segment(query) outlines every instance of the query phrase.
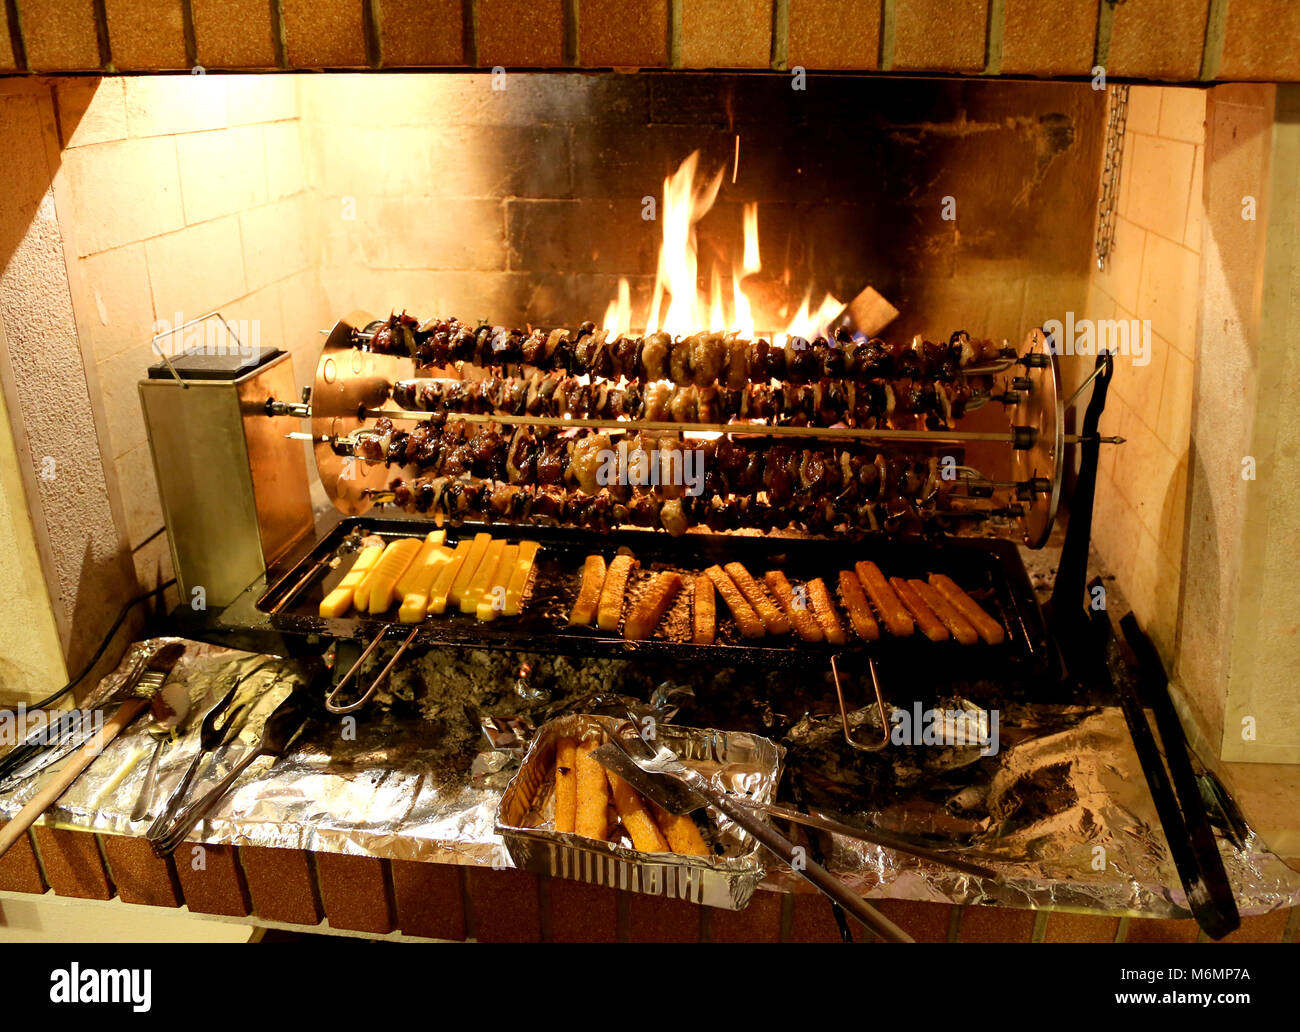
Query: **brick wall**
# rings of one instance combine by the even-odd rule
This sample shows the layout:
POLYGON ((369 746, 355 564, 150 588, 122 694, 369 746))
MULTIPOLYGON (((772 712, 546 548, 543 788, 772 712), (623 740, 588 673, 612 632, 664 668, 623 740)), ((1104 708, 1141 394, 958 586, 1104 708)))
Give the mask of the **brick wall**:
POLYGON ((187 76, 63 80, 56 85, 62 155, 55 195, 65 230, 78 330, 88 345, 105 412, 105 436, 121 491, 127 534, 141 585, 171 576, 166 536, 145 540, 163 524, 136 385, 157 357, 150 342, 156 320, 175 324, 219 309, 228 320, 257 323, 261 345, 291 350, 300 381, 313 374, 319 328, 329 324, 314 269, 315 241, 307 196, 299 117, 298 84, 293 78, 187 76))
MULTIPOLYGON (((0 860, 0 892, 43 893, 88 900, 110 899, 171 908, 185 904, 192 914, 247 918, 249 923, 358 934, 506 942, 842 942, 829 902, 817 893, 759 891, 745 910, 734 912, 522 872, 256 847, 188 846, 166 861, 155 859, 144 840, 37 827, 0 860)), ((920 942, 1191 942, 1206 939, 1192 920, 1149 919, 874 899, 871 903, 920 942)), ((1300 909, 1246 917, 1230 941, 1279 942, 1295 940, 1300 909)), ((871 934, 851 920, 854 941, 872 942, 871 934)))
POLYGON ((194 67, 256 69, 406 67, 645 67, 899 71, 1087 77, 1097 65, 1114 75, 1169 80, 1300 79, 1300 56, 1290 43, 1300 32, 1300 7, 1288 0, 1056 0, 1049 4, 1018 0, 275 0, 14 0, 17 34, 0 18, 0 67, 41 72, 167 70, 194 67))
MULTIPOLYGON (((1205 156, 1206 91, 1179 87, 1133 87, 1130 94, 1113 254, 1105 269, 1091 276, 1086 314, 1091 320, 1151 321, 1150 361, 1143 367, 1120 357, 1109 394, 1101 432, 1125 437, 1124 446, 1103 448, 1093 526, 1094 544, 1171 670, 1177 626, 1183 545, 1203 217, 1201 194, 1205 156)), ((1080 360, 1091 369, 1093 359, 1080 360)))

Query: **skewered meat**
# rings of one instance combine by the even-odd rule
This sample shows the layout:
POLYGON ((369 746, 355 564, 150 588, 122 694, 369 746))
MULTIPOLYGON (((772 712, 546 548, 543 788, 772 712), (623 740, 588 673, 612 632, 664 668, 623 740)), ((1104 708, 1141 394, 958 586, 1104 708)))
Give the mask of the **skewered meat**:
POLYGON ((951 509, 953 484, 941 480, 936 457, 926 452, 883 451, 857 442, 797 448, 780 440, 725 435, 709 441, 680 441, 674 433, 645 431, 635 436, 583 429, 545 430, 520 425, 507 436, 494 424, 473 424, 438 414, 406 431, 395 430, 387 418, 377 420, 374 428, 334 442, 338 453, 372 463, 382 462, 402 472, 390 482, 391 502, 415 512, 441 514, 454 520, 470 517, 574 524, 600 529, 625 524, 666 529, 675 536, 700 525, 719 532, 750 527, 762 531, 791 528, 822 534, 845 530, 919 531, 951 509))
POLYGON ((571 338, 567 330, 542 331, 468 325, 455 319, 434 319, 421 324, 404 312, 390 317, 368 339, 371 350, 411 356, 420 367, 446 367, 460 361, 490 368, 522 363, 538 369, 564 370, 573 375, 618 376, 647 381, 670 378, 678 385, 706 385, 717 381, 736 391, 745 383, 765 383, 773 379, 802 384, 825 378, 861 381, 886 378, 920 378, 950 383, 962 379, 964 368, 1003 358, 1002 349, 989 340, 973 340, 964 330, 953 333, 947 342, 930 342, 918 337, 909 342, 887 343, 879 339, 855 340, 844 330, 831 339, 792 337, 784 349, 765 340, 745 341, 717 332, 702 332, 675 340, 663 332, 641 338, 621 337, 611 343, 608 332, 585 322, 571 338))
POLYGON ((737 388, 710 383, 677 385, 666 378, 649 382, 583 384, 577 377, 557 372, 534 372, 527 376, 491 377, 476 382, 434 379, 401 380, 393 386, 393 399, 406 410, 468 414, 528 415, 555 418, 631 419, 656 422, 711 423, 760 419, 776 425, 827 426, 840 424, 857 428, 910 428, 919 421, 932 429, 950 428, 963 414, 974 392, 969 383, 882 380, 859 383, 823 378, 807 384, 746 383, 737 388))

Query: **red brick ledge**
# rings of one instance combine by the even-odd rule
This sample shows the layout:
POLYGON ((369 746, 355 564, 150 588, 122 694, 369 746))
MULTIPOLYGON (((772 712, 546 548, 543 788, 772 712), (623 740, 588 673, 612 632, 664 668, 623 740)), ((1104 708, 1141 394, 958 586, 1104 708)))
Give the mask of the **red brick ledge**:
MULTIPOLYGON (((378 936, 395 932, 423 938, 511 942, 840 942, 841 937, 829 903, 816 893, 759 892, 744 911, 732 912, 516 871, 265 848, 187 844, 167 861, 156 859, 143 839, 37 827, 0 860, 0 891, 101 900, 116 897, 125 902, 168 907, 187 906, 190 912, 312 928, 327 920, 330 928, 378 936)), ((872 903, 921 942, 1194 941, 1202 937, 1193 921, 1130 918, 890 900, 872 903)), ((1296 940, 1300 908, 1245 919, 1232 941, 1279 942, 1296 940)), ((869 932, 851 921, 854 942, 872 941, 869 932)))
POLYGON ((347 68, 702 68, 834 70, 1088 78, 1101 65, 1109 76, 1172 81, 1300 81, 1300 4, 1287 0, 1137 0, 1122 4, 1091 0, 814 0, 103 0, 2 0, 0 23, 0 70, 52 73, 191 70, 309 70, 347 68))

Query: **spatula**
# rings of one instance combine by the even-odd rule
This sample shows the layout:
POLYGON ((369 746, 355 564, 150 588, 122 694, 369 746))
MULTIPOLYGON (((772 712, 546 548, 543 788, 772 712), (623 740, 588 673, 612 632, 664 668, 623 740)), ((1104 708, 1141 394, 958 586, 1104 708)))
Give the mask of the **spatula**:
POLYGON ((806 851, 791 842, 760 818, 753 810, 714 788, 700 773, 684 765, 672 751, 660 743, 653 749, 639 738, 629 741, 616 739, 596 749, 592 755, 599 763, 618 774, 636 789, 671 812, 673 807, 685 806, 683 813, 696 808, 695 797, 725 814, 794 872, 810 882, 883 939, 896 942, 914 942, 909 935, 851 891, 836 877, 806 856, 806 851), (665 781, 684 789, 687 794, 664 792, 660 786, 665 781))

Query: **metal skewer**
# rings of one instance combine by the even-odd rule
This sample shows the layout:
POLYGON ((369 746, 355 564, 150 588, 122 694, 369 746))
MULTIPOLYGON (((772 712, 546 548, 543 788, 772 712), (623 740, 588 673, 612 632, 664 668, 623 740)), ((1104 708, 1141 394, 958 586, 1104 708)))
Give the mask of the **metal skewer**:
MULTIPOLYGON (((449 414, 448 418, 472 423, 537 426, 555 428, 602 428, 628 431, 645 430, 679 432, 725 433, 734 435, 807 437, 829 439, 900 440, 940 442, 980 441, 1010 443, 1022 448, 1034 447, 1037 431, 1031 427, 1015 427, 1012 432, 945 431, 783 426, 749 423, 690 423, 527 416, 499 414, 449 414)), ((369 408, 358 411, 359 418, 384 418, 419 421, 430 418, 434 413, 401 409, 369 408)), ((1120 437, 1101 437, 1100 443, 1124 443, 1120 437)), ((1065 443, 1076 443, 1083 439, 1080 435, 1065 435, 1065 443)))

